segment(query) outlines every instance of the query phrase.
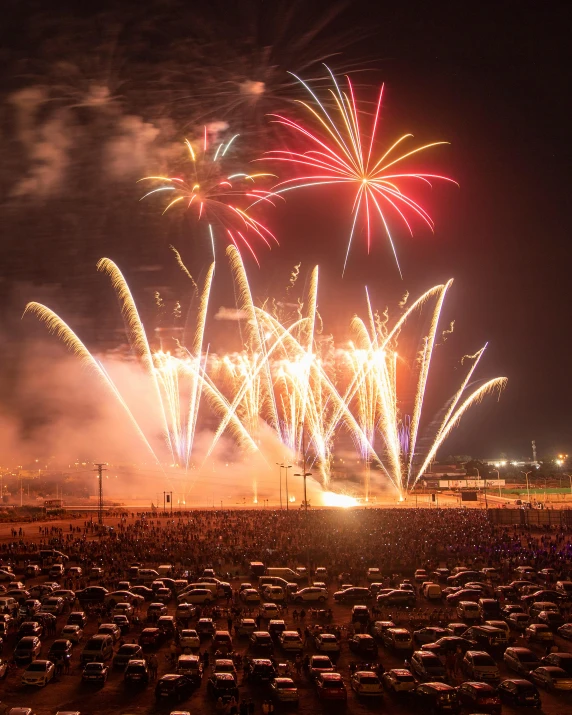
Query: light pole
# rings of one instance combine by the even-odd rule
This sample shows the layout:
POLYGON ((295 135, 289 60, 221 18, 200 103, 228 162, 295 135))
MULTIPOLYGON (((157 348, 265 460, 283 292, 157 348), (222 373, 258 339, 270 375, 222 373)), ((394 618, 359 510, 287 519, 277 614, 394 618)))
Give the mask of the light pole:
POLYGON ((567 474, 563 474, 563 476, 565 476, 569 478, 570 486, 570 491, 572 495, 572 475, 567 474))
POLYGON ((308 507, 307 495, 306 486, 306 480, 307 476, 311 476, 312 473, 306 472, 306 465, 305 442, 305 427, 303 422, 299 424, 301 424, 302 428, 302 449, 303 469, 303 473, 299 474, 299 473, 293 476, 302 476, 304 480, 304 504, 306 513, 307 513, 308 507))
POLYGON ((497 479, 499 482, 499 498, 502 498, 500 482, 500 475, 499 470, 495 468, 495 469, 490 470, 497 473, 497 479))
POLYGON ((532 473, 532 470, 527 472, 521 471, 525 476, 526 480, 527 487, 528 501, 530 505, 530 497, 529 480, 528 475, 532 473))
POLYGON ((281 472, 282 468, 285 469, 285 479, 286 501, 286 509, 289 510, 289 505, 288 482, 287 478, 288 474, 288 469, 292 468, 292 465, 288 465, 284 464, 276 463, 280 468, 280 507, 282 510, 282 503, 281 480, 281 472))

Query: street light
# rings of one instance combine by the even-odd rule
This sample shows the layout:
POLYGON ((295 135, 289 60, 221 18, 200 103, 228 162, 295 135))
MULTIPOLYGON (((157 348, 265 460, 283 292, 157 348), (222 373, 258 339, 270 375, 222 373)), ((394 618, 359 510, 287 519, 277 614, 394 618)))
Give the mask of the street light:
POLYGON ((293 475, 296 476, 300 476, 304 478, 304 505, 307 513, 308 505, 306 490, 306 479, 307 477, 312 475, 312 473, 306 472, 302 473, 297 473, 293 475))
POLYGON ((528 475, 532 473, 532 470, 528 471, 529 472, 520 471, 525 475, 527 486, 528 501, 530 504, 530 495, 529 482, 528 475))
POLYGON ((285 478, 286 500, 286 509, 289 510, 288 503, 289 505, 288 482, 287 477, 288 473, 288 469, 292 468, 292 465, 288 465, 284 464, 276 463, 280 470, 280 509, 282 509, 282 500, 281 477, 281 472, 284 467, 285 471, 285 478))

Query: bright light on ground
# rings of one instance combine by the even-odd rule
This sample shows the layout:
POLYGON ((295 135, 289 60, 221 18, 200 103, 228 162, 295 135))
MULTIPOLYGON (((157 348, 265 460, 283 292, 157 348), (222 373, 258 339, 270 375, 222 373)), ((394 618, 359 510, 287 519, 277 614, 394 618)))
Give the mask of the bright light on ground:
POLYGON ((357 506, 358 502, 354 497, 333 492, 325 492, 321 494, 321 499, 324 506, 346 508, 357 506))

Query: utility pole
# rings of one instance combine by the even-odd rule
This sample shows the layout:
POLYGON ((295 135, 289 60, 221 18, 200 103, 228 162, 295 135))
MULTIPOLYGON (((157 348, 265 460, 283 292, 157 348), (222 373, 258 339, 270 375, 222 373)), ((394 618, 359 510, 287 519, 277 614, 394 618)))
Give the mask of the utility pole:
POLYGON ((98 524, 103 526, 103 499, 102 472, 107 470, 103 470, 106 463, 94 463, 97 469, 99 482, 98 495, 98 524))
POLYGON ((280 507, 282 510, 282 501, 281 478, 281 470, 284 469, 285 471, 285 480, 286 502, 286 510, 289 510, 289 504, 288 481, 288 469, 292 468, 292 465, 287 465, 284 463, 276 463, 280 468, 280 507))
POLYGON ((308 509, 307 493, 306 486, 306 480, 307 476, 311 476, 312 473, 306 472, 306 464, 305 441, 305 426, 302 422, 302 448, 303 470, 303 474, 296 474, 293 476, 303 476, 304 482, 304 503, 306 514, 308 509))

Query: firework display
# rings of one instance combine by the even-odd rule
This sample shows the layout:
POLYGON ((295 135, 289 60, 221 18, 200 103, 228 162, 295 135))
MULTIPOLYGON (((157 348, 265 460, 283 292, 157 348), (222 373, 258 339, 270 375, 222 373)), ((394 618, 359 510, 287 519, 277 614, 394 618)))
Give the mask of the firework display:
MULTIPOLYGON (((116 264, 103 258, 97 267, 108 275, 118 296, 132 351, 143 368, 145 385, 172 460, 186 473, 198 469, 213 454, 222 436, 229 433, 243 452, 260 454, 263 469, 270 470, 270 461, 265 458, 263 434, 270 433, 291 459, 306 460, 325 491, 331 481, 334 444, 348 435, 366 464, 363 492, 366 501, 374 484, 390 484, 400 498, 416 485, 437 451, 467 410, 485 395, 504 386, 505 377, 471 383, 485 348, 466 359, 470 364, 458 388, 435 418, 425 418, 424 407, 444 301, 452 282, 433 287, 417 299, 390 325, 375 312, 367 295, 365 320, 356 316, 351 324, 352 341, 338 346, 324 336, 318 307, 319 269, 312 270, 307 290, 293 314, 285 315, 273 300, 259 307, 254 302, 241 255, 234 245, 226 248, 233 276, 244 345, 242 352, 223 355, 209 354, 205 339, 214 268, 214 263, 196 290, 198 297, 194 333, 187 345, 175 340, 171 351, 152 349, 128 284, 116 264), (398 355, 400 341, 411 344, 412 337, 408 334, 420 314, 428 318, 428 330, 414 342, 417 346, 410 361, 398 355), (203 420, 216 424, 205 453, 195 451, 195 436, 203 420)), ((161 445, 148 435, 106 369, 65 322, 43 304, 29 303, 25 312, 35 314, 96 374, 122 407, 137 434, 160 465, 162 458, 161 445)), ((253 499, 257 499, 256 475, 252 483, 253 499)))
POLYGON ((278 243, 275 237, 267 227, 252 217, 245 206, 241 207, 236 204, 237 200, 245 199, 250 203, 261 201, 271 202, 271 192, 258 188, 254 185, 257 179, 273 176, 267 173, 248 173, 240 172, 226 175, 222 168, 226 154, 239 135, 234 135, 229 141, 216 143, 213 147, 209 147, 209 133, 205 125, 202 142, 194 148, 190 140, 185 140, 192 166, 192 173, 189 178, 158 176, 147 176, 139 181, 150 181, 161 184, 147 192, 142 199, 155 195, 167 196, 167 201, 163 213, 178 205, 194 215, 198 221, 202 220, 207 224, 214 257, 215 251, 214 243, 215 237, 214 230, 220 229, 224 236, 239 249, 239 245, 247 248, 258 263, 251 241, 253 236, 261 240, 269 247, 271 241, 278 243))
POLYGON ((448 143, 440 141, 405 149, 407 140, 413 136, 405 133, 384 150, 379 150, 377 133, 379 129, 384 87, 380 89, 375 111, 368 134, 364 127, 363 113, 359 110, 351 79, 346 77, 347 89, 343 90, 334 74, 329 70, 333 86, 326 100, 322 101, 306 81, 293 75, 312 97, 312 104, 298 100, 307 112, 311 124, 301 123, 283 115, 273 114, 273 120, 299 135, 310 148, 302 152, 283 150, 268 151, 266 156, 274 161, 298 166, 305 173, 276 183, 273 190, 278 195, 297 189, 327 185, 350 188, 352 193, 352 211, 351 226, 344 265, 345 270, 358 222, 363 223, 369 252, 377 220, 388 239, 398 268, 401 274, 396 248, 390 227, 390 214, 397 215, 409 232, 413 236, 413 219, 419 219, 433 232, 434 224, 428 212, 411 197, 409 187, 415 181, 430 185, 436 179, 456 183, 448 176, 411 169, 401 169, 402 163, 414 156, 431 148, 448 143))

